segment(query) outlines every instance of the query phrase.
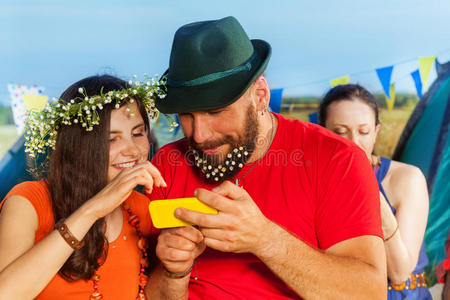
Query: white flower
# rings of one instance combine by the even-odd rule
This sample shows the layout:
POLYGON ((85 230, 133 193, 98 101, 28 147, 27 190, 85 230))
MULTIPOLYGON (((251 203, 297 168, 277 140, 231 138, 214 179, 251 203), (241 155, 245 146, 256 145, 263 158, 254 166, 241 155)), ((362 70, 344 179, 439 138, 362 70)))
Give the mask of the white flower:
POLYGON ((119 104, 115 104, 115 108, 118 109, 119 109, 120 105, 119 104))
POLYGON ((86 104, 84 107, 84 110, 88 110, 89 108, 86 104))
POLYGON ((133 81, 132 83, 132 80, 129 80, 128 83, 130 85, 132 85, 133 81))
POLYGON ((87 97, 85 97, 84 100, 86 100, 86 101, 90 99, 87 97))
POLYGON ((133 92, 134 96, 135 95, 137 94, 137 90, 134 89, 133 92))
POLYGON ((74 121, 74 123, 78 123, 78 119, 74 119, 73 123, 74 121))
POLYGON ((79 89, 78 87, 78 92, 81 93, 83 93, 83 89, 81 86, 79 89))

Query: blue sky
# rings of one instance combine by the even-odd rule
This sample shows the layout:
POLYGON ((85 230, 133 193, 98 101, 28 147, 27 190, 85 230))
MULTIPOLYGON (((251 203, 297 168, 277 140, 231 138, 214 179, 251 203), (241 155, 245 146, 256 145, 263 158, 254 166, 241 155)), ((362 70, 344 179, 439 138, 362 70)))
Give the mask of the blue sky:
POLYGON ((221 18, 232 14, 240 21, 250 37, 264 39, 272 45, 273 53, 266 75, 272 88, 285 88, 284 95, 323 95, 329 86, 328 80, 347 74, 355 74, 350 81, 361 83, 374 92, 382 91, 374 69, 401 62, 408 61, 395 67, 392 79, 396 84, 397 91, 415 92, 412 79, 407 75, 419 66, 415 59, 421 56, 437 56, 441 63, 450 59, 450 1, 427 0, 333 1, 297 1, 291 0, 269 1, 158 0, 149 0, 41 1, 0 0, 0 103, 9 103, 7 83, 34 84, 45 86, 48 95, 58 97, 62 91, 72 83, 84 77, 100 73, 107 73, 128 79, 134 74, 161 74, 167 67, 173 35, 178 27, 189 22, 221 18))

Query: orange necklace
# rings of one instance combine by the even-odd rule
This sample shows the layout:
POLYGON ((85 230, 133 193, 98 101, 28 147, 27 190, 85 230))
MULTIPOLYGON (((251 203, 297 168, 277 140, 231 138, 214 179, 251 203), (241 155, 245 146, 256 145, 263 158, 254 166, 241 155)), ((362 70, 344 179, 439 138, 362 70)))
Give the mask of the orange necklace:
MULTIPOLYGON (((148 267, 148 259, 146 250, 147 246, 147 241, 141 231, 139 227, 140 220, 139 220, 138 216, 133 214, 128 203, 124 202, 121 207, 127 212, 128 218, 128 222, 135 230, 137 234, 138 238, 137 247, 142 253, 140 261, 139 286, 139 291, 136 300, 147 300, 144 292, 144 288, 147 283, 147 275, 145 275, 145 268, 148 267)), ((91 279, 93 283, 93 292, 90 297, 90 300, 98 300, 103 299, 103 295, 99 292, 98 288, 98 283, 101 277, 95 272, 91 279)))

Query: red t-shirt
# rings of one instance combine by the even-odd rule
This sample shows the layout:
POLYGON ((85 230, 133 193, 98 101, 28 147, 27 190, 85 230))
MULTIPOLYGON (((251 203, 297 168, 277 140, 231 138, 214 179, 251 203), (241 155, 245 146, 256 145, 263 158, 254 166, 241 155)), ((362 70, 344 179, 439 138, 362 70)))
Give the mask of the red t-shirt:
MULTIPOLYGON (((373 172, 365 154, 358 146, 317 125, 291 119, 275 114, 279 122, 278 129, 270 148, 261 160, 240 182, 266 217, 288 230, 300 239, 316 249, 326 249, 335 244, 347 239, 363 235, 374 235, 382 237, 378 186, 373 172)), ((189 299, 217 299, 240 298, 276 299, 300 298, 275 275, 257 258, 251 254, 225 253, 208 248, 197 260, 196 267, 192 273, 189 288, 189 299)), ((201 187, 212 189, 215 185, 205 183, 200 173, 193 165, 192 156, 187 155, 187 142, 183 139, 163 147, 154 158, 153 163, 159 168, 169 187, 162 189, 156 189, 150 196, 151 200, 185 197, 192 197, 195 189, 201 187)), ((235 176, 239 179, 253 164, 248 164, 235 176)))

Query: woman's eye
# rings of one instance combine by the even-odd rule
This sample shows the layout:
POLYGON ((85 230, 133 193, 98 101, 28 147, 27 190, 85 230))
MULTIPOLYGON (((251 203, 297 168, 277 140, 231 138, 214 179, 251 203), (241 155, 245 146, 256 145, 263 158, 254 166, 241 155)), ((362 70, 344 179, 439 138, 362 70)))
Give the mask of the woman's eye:
POLYGON ((136 133, 132 135, 135 137, 139 137, 145 135, 141 132, 140 133, 136 133))
POLYGON ((117 137, 112 137, 114 138, 110 138, 109 141, 111 143, 117 141, 117 137))
POLYGON ((339 131, 335 131, 336 134, 341 135, 343 135, 347 132, 339 131))

